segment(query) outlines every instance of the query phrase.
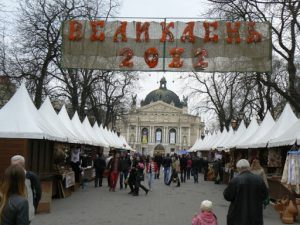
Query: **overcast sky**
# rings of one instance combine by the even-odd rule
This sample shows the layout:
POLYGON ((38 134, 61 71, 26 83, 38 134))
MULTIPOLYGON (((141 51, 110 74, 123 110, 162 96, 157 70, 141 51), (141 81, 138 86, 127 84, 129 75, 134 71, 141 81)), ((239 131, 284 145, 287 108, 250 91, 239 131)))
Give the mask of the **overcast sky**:
MULTIPOLYGON (((207 1, 203 0, 150 0, 122 0, 122 5, 120 11, 120 17, 147 17, 170 18, 168 17, 197 18, 202 17, 201 15, 207 7, 207 1)), ((167 82, 167 88, 177 93, 182 100, 182 95, 184 95, 184 85, 180 79, 179 81, 179 76, 187 76, 187 73, 166 73, 161 72, 157 73, 140 73, 140 83, 141 89, 138 94, 138 99, 140 100, 144 98, 151 91, 159 87, 159 80, 165 75, 167 82)))

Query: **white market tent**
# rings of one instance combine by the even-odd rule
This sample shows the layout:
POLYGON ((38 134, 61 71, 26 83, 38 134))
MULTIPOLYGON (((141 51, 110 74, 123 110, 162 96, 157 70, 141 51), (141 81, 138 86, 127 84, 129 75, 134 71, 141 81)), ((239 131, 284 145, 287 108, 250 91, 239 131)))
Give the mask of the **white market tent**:
POLYGON ((127 142, 124 136, 121 135, 120 138, 122 142, 124 147, 122 147, 126 150, 128 150, 133 151, 133 150, 127 142))
POLYGON ((294 144, 297 140, 297 144, 300 144, 300 120, 296 120, 298 121, 295 123, 287 130, 281 135, 278 137, 269 141, 268 147, 273 147, 286 146, 290 146, 294 144))
POLYGON ((226 146, 227 148, 231 148, 235 147, 235 145, 238 141, 243 136, 247 129, 245 125, 244 121, 242 121, 239 126, 237 131, 236 131, 231 139, 227 144, 226 142, 226 146))
POLYGON ((297 121, 298 120, 291 108, 289 104, 286 104, 285 108, 284 109, 276 123, 271 128, 268 133, 258 140, 257 139, 257 144, 254 144, 253 147, 255 148, 259 148, 266 147, 268 143, 271 139, 275 139, 279 137, 286 131, 290 129, 297 121))
POLYGON ((72 135, 76 137, 77 143, 81 143, 84 144, 85 142, 84 138, 79 135, 76 130, 67 112, 65 105, 63 105, 63 106, 58 114, 58 117, 60 121, 64 126, 72 135))
POLYGON ((101 142, 105 143, 105 146, 103 147, 109 147, 109 143, 105 140, 103 130, 102 132, 97 123, 98 122, 96 122, 93 127, 93 128, 96 138, 100 140, 101 142))
POLYGON ((116 143, 110 132, 105 128, 102 127, 102 125, 100 125, 100 128, 101 134, 102 132, 105 140, 109 145, 111 147, 115 148, 119 148, 120 146, 116 144, 116 143))
POLYGON ((80 137, 81 140, 84 140, 84 143, 87 144, 91 145, 95 144, 91 138, 86 134, 85 129, 80 120, 78 115, 77 111, 76 111, 73 116, 72 120, 71 120, 74 126, 74 129, 78 137, 80 137))
POLYGON ((223 141, 224 143, 224 139, 225 141, 228 135, 228 131, 225 129, 224 129, 220 137, 215 141, 211 147, 213 149, 215 149, 223 147, 222 145, 221 147, 222 143, 223 141))
POLYGON ((202 151, 207 151, 211 150, 212 147, 215 142, 218 141, 219 137, 223 134, 219 131, 216 133, 212 134, 211 138, 198 149, 202 151))
POLYGON ((102 139, 97 136, 96 135, 96 134, 91 126, 87 116, 86 116, 82 124, 84 128, 85 132, 90 138, 94 144, 95 145, 104 147, 108 147, 108 144, 102 139))
POLYGON ((198 138, 194 144, 188 151, 189 152, 193 152, 197 150, 197 147, 201 145, 205 140, 205 137, 202 141, 201 137, 199 138, 198 138))
POLYGON ((67 142, 72 143, 79 143, 79 142, 74 134, 68 130, 64 124, 65 123, 62 123, 59 117, 56 113, 50 101, 49 97, 47 97, 41 106, 39 110, 38 110, 40 114, 44 119, 47 123, 47 126, 51 127, 55 132, 61 136, 62 136, 66 137, 67 141, 67 142))
POLYGON ((40 115, 33 103, 26 88, 23 82, 20 87, 14 95, 9 101, 0 111, 0 138, 15 138, 38 139, 44 139, 58 141, 63 141, 65 138, 56 134, 55 132, 46 126, 46 123, 40 115))
POLYGON ((223 149, 227 149, 229 144, 232 140, 236 132, 231 128, 233 127, 230 127, 228 133, 227 137, 220 143, 219 144, 220 148, 223 149))
POLYGON ((235 144, 234 147, 238 148, 239 146, 240 145, 241 145, 250 137, 254 134, 259 127, 258 122, 257 124, 256 118, 252 118, 252 119, 247 129, 241 137, 235 144))
POLYGON ((252 148, 254 144, 256 144, 259 139, 268 133, 273 126, 274 126, 275 122, 270 112, 268 110, 261 124, 260 125, 252 135, 250 136, 237 146, 237 148, 242 149, 252 148))

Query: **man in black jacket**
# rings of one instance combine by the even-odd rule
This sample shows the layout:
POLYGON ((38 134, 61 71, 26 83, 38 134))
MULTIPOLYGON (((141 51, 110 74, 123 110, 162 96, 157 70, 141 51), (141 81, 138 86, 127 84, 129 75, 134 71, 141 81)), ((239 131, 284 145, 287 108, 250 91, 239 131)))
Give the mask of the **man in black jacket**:
POLYGON ((231 180, 228 186, 224 191, 223 195, 226 200, 231 202, 228 212, 227 217, 227 225, 263 225, 263 201, 268 197, 268 191, 266 186, 262 178, 257 175, 253 174, 249 171, 250 165, 248 161, 244 159, 240 159, 237 164, 237 167, 239 174, 231 180))
POLYGON ((102 154, 97 154, 96 157, 95 161, 94 159, 95 176, 95 187, 98 187, 98 184, 100 188, 102 186, 103 174, 106 167, 106 163, 105 159, 104 159, 102 154))

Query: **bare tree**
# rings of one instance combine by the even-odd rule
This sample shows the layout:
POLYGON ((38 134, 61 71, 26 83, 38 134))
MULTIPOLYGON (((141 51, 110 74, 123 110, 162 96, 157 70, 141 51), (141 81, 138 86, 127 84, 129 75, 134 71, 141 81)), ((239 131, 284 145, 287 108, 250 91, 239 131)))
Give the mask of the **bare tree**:
POLYGON ((34 102, 38 108, 41 104, 44 93, 49 93, 49 88, 51 83, 52 73, 56 72, 56 66, 55 61, 61 56, 61 25, 65 20, 77 18, 94 18, 98 16, 106 16, 117 9, 118 5, 118 1, 114 0, 96 0, 88 1, 72 0, 68 1, 62 0, 29 0, 20 2, 20 6, 18 20, 18 35, 14 43, 15 44, 13 54, 14 60, 14 69, 15 73, 12 76, 19 78, 26 78, 29 88, 32 88, 32 92, 34 96, 34 102))
POLYGON ((240 116, 245 116, 249 119, 253 114, 259 116, 261 120, 265 117, 266 110, 270 110, 273 115, 277 113, 274 104, 282 101, 283 100, 277 96, 279 95, 268 87, 263 86, 261 82, 254 76, 245 73, 215 74, 217 73, 209 74, 194 73, 189 75, 189 84, 188 86, 191 91, 189 95, 194 100, 195 104, 194 109, 204 112, 213 112, 216 114, 221 130, 223 130, 225 126, 227 130, 233 120, 238 120, 240 116))
POLYGON ((291 103, 297 112, 300 112, 300 97, 299 84, 300 80, 299 75, 297 77, 297 73, 299 70, 299 66, 297 66, 297 61, 299 64, 299 45, 300 23, 299 19, 300 9, 300 2, 292 0, 293 1, 277 0, 270 1, 264 0, 245 0, 241 1, 227 0, 209 0, 212 4, 212 9, 208 12, 211 16, 214 15, 227 19, 238 19, 258 21, 272 21, 271 25, 273 33, 272 48, 279 58, 284 61, 286 65, 285 71, 288 81, 288 85, 284 87, 275 80, 269 79, 271 74, 257 74, 257 78, 265 85, 273 88, 278 93, 291 103))

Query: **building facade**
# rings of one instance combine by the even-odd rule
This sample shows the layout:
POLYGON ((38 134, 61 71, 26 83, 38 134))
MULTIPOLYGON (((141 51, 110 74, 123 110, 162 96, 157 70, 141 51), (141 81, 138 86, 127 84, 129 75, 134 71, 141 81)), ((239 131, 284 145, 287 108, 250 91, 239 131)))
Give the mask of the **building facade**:
POLYGON ((188 114, 187 105, 187 99, 180 101, 179 97, 173 92, 167 89, 165 77, 160 80, 160 88, 149 93, 141 103, 141 107, 137 108, 134 100, 131 111, 117 121, 117 130, 124 136, 131 147, 137 151, 144 154, 151 155, 159 153, 161 154, 165 154, 178 151, 184 149, 189 149, 201 135, 204 129, 204 123, 202 122, 200 117, 188 114))

